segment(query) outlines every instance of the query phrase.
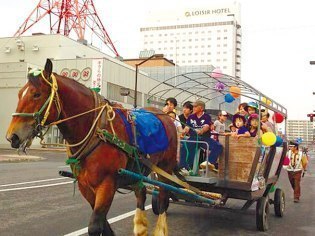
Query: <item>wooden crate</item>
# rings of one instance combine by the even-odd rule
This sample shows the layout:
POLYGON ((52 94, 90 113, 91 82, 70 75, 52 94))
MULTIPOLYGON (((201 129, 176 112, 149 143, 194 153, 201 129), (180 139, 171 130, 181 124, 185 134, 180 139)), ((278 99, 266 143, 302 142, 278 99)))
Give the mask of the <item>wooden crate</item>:
POLYGON ((219 139, 220 142, 223 146, 223 151, 219 158, 219 179, 224 180, 251 183, 253 176, 255 172, 260 152, 260 149, 258 143, 257 138, 236 138, 228 136, 220 136, 219 139), (226 152, 228 154, 226 157, 226 152))

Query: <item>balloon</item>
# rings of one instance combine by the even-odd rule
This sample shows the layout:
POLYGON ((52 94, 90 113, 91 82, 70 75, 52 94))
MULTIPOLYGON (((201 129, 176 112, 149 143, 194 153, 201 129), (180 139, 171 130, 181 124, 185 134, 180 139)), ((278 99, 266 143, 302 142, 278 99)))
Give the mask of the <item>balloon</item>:
POLYGON ((272 132, 267 132, 263 134, 262 137, 262 143, 266 146, 271 146, 275 144, 276 142, 276 135, 272 132))
POLYGON ((303 141, 304 140, 300 137, 298 138, 296 138, 296 143, 301 144, 303 141))
POLYGON ((211 77, 218 79, 218 78, 222 78, 223 76, 222 72, 219 68, 215 68, 211 73, 211 77))
POLYGON ((271 105, 272 102, 268 99, 267 101, 266 97, 262 97, 262 102, 268 104, 266 105, 271 105))
POLYGON ((277 147, 281 146, 283 142, 283 140, 280 136, 276 136, 276 140, 275 145, 277 147))
POLYGON ((284 119, 283 115, 279 113, 274 113, 272 118, 274 122, 275 121, 277 123, 281 123, 284 119))
POLYGON ((226 94, 224 98, 225 102, 230 103, 234 101, 236 99, 230 94, 226 94))
POLYGON ((238 98, 239 97, 241 92, 240 88, 235 86, 231 86, 229 92, 230 90, 230 94, 235 98, 238 98))
POLYGON ((215 85, 215 89, 218 91, 220 91, 224 90, 225 87, 223 83, 219 82, 218 81, 215 85))

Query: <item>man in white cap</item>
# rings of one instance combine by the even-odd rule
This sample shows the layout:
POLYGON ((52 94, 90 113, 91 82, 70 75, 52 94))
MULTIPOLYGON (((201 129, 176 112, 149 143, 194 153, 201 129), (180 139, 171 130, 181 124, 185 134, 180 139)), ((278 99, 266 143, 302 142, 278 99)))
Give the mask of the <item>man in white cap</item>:
POLYGON ((214 131, 220 134, 224 134, 225 132, 225 123, 227 119, 228 115, 229 114, 225 111, 220 111, 218 115, 218 119, 214 122, 214 131))

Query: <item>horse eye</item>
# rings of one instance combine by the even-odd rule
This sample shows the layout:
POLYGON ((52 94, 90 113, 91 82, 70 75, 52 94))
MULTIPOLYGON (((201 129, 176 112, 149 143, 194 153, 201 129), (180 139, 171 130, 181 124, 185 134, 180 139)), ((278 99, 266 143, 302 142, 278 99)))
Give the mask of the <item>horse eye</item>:
POLYGON ((38 98, 42 95, 39 93, 35 93, 33 97, 36 98, 38 98))

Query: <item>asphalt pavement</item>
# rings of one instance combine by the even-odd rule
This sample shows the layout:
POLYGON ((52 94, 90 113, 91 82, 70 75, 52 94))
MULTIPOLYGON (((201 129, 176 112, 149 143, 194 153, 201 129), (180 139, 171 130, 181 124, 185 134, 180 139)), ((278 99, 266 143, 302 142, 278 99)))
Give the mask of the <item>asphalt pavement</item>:
MULTIPOLYGON (((79 192, 72 180, 58 176, 58 170, 70 170, 65 164, 66 153, 55 150, 30 150, 27 156, 19 156, 13 149, 0 149, 0 236, 27 235, 87 235, 86 230, 91 212, 91 208, 79 192)), ((245 212, 238 211, 245 202, 232 199, 227 202, 227 209, 221 210, 193 206, 193 207, 171 204, 168 210, 168 217, 169 235, 287 235, 314 235, 315 229, 315 208, 313 201, 315 194, 315 159, 313 158, 310 163, 308 171, 302 181, 302 197, 299 203, 293 203, 293 192, 289 184, 286 170, 282 172, 277 186, 282 188, 286 195, 286 210, 283 218, 279 218, 274 215, 273 206, 270 207, 270 229, 266 232, 257 232, 255 222, 255 204, 245 212)), ((136 205, 134 193, 121 194, 117 193, 107 219, 117 219, 112 221, 111 225, 117 236, 132 235, 133 216, 121 217, 134 210, 136 205)), ((151 210, 147 210, 150 236, 157 219, 151 210)), ((147 205, 151 204, 150 196, 148 196, 147 205)))

